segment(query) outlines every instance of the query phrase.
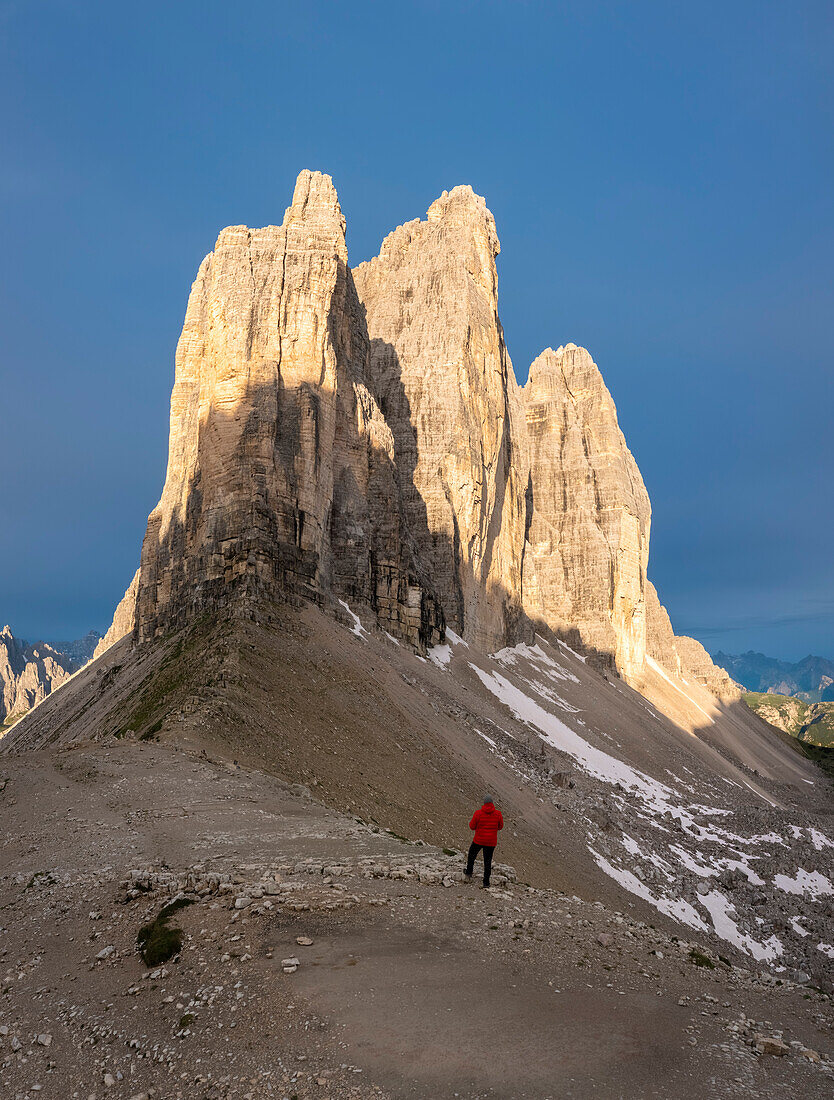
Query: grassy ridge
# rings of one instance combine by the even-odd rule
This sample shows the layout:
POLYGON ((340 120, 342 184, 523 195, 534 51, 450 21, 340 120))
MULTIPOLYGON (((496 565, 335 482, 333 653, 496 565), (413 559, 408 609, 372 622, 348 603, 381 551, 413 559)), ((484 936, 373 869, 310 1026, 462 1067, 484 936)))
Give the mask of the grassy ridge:
POLYGON ((834 702, 808 703, 795 697, 768 693, 747 692, 743 698, 747 706, 766 721, 806 744, 828 749, 834 748, 834 702))

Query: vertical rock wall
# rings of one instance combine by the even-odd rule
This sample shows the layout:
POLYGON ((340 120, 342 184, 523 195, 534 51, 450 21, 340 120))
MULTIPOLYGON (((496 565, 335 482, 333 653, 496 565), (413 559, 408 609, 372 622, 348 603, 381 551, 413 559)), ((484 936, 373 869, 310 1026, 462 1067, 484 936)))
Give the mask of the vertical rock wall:
POLYGON ((669 618, 647 578, 651 509, 645 486, 620 429, 613 401, 590 354, 572 344, 540 354, 522 392, 517 385, 498 316, 496 263, 499 243, 492 214, 470 187, 456 187, 432 204, 425 219, 403 224, 385 239, 378 257, 349 270, 342 212, 330 176, 304 171, 281 226, 226 228, 197 273, 177 351, 167 477, 160 502, 149 518, 139 574, 120 605, 107 644, 131 628, 140 642, 237 597, 252 601, 287 590, 324 603, 339 598, 368 606, 384 628, 422 648, 441 638, 445 621, 476 644, 493 649, 529 636, 542 623, 639 685, 647 655, 673 675, 692 675, 711 690, 728 691, 702 647, 674 636, 669 618))
POLYGON ((223 230, 193 285, 176 359, 176 377, 172 398, 168 471, 161 500, 149 519, 142 552, 135 633, 140 641, 182 624, 203 609, 225 603, 233 592, 254 598, 286 589, 319 601, 339 594, 371 604, 388 630, 421 646, 441 635, 442 615, 417 569, 409 536, 402 520, 392 439, 365 384, 369 343, 347 263, 343 218, 330 176, 303 171, 282 226, 251 230, 241 225, 223 230))
POLYGON ((636 677, 642 669, 646 648, 646 615, 645 594, 651 511, 648 494, 618 424, 615 406, 596 365, 586 350, 570 344, 555 351, 547 349, 533 362, 523 394, 531 458, 533 511, 530 541, 537 572, 541 613, 550 627, 564 636, 575 632, 582 646, 594 652, 602 662, 613 662, 626 677, 636 677))
POLYGON ((515 639, 521 627, 524 550, 529 507, 526 437, 518 390, 497 311, 497 278, 495 260, 500 248, 494 221, 483 200, 467 186, 446 192, 429 208, 426 220, 405 223, 386 238, 378 257, 354 269, 357 290, 365 310, 371 346, 370 383, 393 433, 409 523, 433 577, 448 622, 466 638, 493 647, 515 639))

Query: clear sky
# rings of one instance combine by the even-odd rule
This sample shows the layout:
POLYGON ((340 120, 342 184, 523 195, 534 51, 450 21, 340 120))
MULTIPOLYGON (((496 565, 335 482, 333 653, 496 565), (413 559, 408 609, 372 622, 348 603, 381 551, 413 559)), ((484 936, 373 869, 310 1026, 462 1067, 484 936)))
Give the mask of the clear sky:
POLYGON ((164 480, 174 350, 195 269, 223 225, 280 223, 301 167, 332 174, 346 215, 351 263, 370 257, 393 226, 420 215, 443 189, 467 182, 488 199, 502 242, 499 307, 519 381, 540 349, 571 341, 588 347, 603 372, 654 504, 650 572, 679 632, 691 632, 714 650, 756 649, 791 660, 811 652, 834 656, 834 386, 834 211, 834 5, 828 0, 493 2, 148 2, 137 4, 0 0, 0 387, 3 475, 0 497, 0 618, 23 637, 69 638, 105 626, 138 562, 144 525, 164 480))

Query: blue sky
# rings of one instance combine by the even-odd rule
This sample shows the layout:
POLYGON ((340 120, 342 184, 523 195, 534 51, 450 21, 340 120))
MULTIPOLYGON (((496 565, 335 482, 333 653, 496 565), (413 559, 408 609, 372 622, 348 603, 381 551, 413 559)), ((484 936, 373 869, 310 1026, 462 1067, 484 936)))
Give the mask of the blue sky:
POLYGON ((828 2, 757 2, 397 3, 100 3, 0 1, 0 220, 0 387, 4 473, 0 505, 0 617, 24 637, 66 638, 105 626, 138 561, 145 521, 164 480, 173 355, 191 280, 221 226, 279 223, 301 167, 332 174, 346 215, 351 262, 373 256, 387 231, 424 211, 441 190, 466 182, 486 197, 499 225, 501 315, 519 381, 540 349, 570 341, 589 347, 605 376, 654 504, 650 572, 678 630, 733 653, 752 647, 787 659, 834 651, 833 279, 834 7, 828 2))

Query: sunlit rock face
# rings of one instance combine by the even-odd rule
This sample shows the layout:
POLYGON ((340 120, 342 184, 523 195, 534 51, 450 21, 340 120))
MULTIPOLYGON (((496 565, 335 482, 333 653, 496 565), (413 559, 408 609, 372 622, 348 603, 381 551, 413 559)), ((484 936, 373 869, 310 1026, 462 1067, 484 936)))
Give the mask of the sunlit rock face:
POLYGON ((8 720, 20 717, 40 702, 71 675, 77 667, 66 654, 61 653, 45 642, 30 645, 14 636, 7 624, 0 632, 0 726, 8 720))
POLYGON ((689 675, 719 699, 726 702, 742 699, 743 692, 739 685, 734 682, 727 671, 714 664, 710 656, 702 644, 693 638, 685 636, 675 636, 675 647, 680 659, 681 671, 684 676, 689 675))
POLYGON ((529 631, 521 617, 526 535, 531 503, 528 492, 529 470, 523 409, 497 311, 497 279, 495 258, 500 250, 494 220, 483 199, 466 186, 445 193, 430 206, 426 219, 406 223, 386 237, 378 257, 354 269, 356 285, 365 312, 371 345, 370 382, 393 433, 409 522, 441 598, 447 622, 466 638, 487 646, 499 646, 529 631))
POLYGON ((419 570, 402 513, 392 437, 366 385, 369 346, 364 323, 347 263, 345 223, 330 176, 306 171, 300 175, 282 225, 256 229, 236 225, 221 232, 213 252, 203 261, 193 286, 176 357, 167 477, 160 502, 151 514, 143 546, 137 602, 136 637, 141 641, 186 622, 203 608, 225 603, 233 593, 254 599, 288 590, 324 602, 338 596, 371 606, 385 628, 421 647, 441 636, 442 616, 419 570))
POLYGON ((103 653, 122 638, 133 633, 136 623, 136 607, 140 572, 138 568, 115 611, 112 622, 105 635, 99 640, 93 655, 93 659, 97 659, 103 653))
POLYGON ((523 394, 531 460, 533 512, 529 536, 538 579, 538 594, 544 619, 558 634, 575 635, 582 646, 595 652, 603 662, 610 659, 625 677, 637 677, 642 670, 646 649, 646 617, 645 594, 651 511, 648 495, 638 469, 619 427, 615 406, 598 369, 586 350, 570 344, 555 351, 547 349, 533 362, 523 394))
POLYGON ((96 653, 131 631, 140 643, 235 599, 255 609, 259 600, 289 593, 327 604, 342 600, 371 614, 384 629, 421 649, 442 639, 444 623, 483 648, 499 648, 550 629, 639 686, 647 655, 673 676, 689 675, 719 694, 731 691, 698 643, 675 637, 668 617, 647 577, 651 509, 645 486, 618 424, 614 403, 589 352, 572 344, 544 351, 533 363, 524 389, 517 385, 498 314, 496 260, 500 246, 492 213, 468 185, 441 194, 422 219, 401 225, 384 240, 378 257, 350 271, 345 240, 345 223, 330 176, 302 171, 281 226, 225 228, 197 273, 177 351, 167 477, 160 501, 149 518, 139 571, 96 653))

